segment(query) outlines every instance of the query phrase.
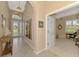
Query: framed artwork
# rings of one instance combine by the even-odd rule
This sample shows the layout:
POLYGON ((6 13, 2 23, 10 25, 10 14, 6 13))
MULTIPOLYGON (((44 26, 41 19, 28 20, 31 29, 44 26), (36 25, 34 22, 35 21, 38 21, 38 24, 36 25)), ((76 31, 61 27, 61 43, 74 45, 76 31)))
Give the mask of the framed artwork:
POLYGON ((6 24, 6 20, 3 15, 2 13, 0 16, 0 26, 2 30, 1 29, 2 34, 0 35, 4 35, 6 28, 5 30, 6 26, 5 28, 6 24))
POLYGON ((27 37, 32 40, 32 29, 31 26, 32 28, 31 22, 32 24, 32 19, 28 19, 30 20, 26 21, 26 37, 27 37))
POLYGON ((2 15, 0 15, 0 27, 2 27, 2 15))
POLYGON ((28 29, 29 31, 28 25, 28 21, 26 21, 26 37, 28 37, 28 29))
POLYGON ((1 21, 2 24, 1 25, 3 29, 6 25, 6 20, 4 16, 2 15, 4 14, 1 15, 2 19, 2 23, 1 21))
POLYGON ((32 41, 32 19, 29 19, 29 37, 32 41))
POLYGON ((62 29, 62 25, 60 23, 58 26, 59 31, 60 30, 62 29))
POLYGON ((43 21, 39 21, 38 26, 40 27, 38 28, 43 28, 44 24, 43 25, 43 21))

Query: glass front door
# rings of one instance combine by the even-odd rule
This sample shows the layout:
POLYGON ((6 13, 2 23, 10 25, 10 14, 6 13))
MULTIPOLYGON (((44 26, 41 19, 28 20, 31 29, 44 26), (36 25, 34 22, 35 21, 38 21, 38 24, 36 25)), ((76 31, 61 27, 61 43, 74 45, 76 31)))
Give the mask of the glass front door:
POLYGON ((13 20, 12 25, 12 35, 13 37, 22 36, 22 21, 18 20, 13 20))

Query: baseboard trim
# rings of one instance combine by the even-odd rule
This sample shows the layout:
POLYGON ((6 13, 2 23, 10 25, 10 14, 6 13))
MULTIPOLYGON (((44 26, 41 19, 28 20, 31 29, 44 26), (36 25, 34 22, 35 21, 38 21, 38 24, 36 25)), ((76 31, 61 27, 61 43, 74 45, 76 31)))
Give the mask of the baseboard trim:
POLYGON ((33 49, 34 49, 32 45, 30 44, 28 40, 22 39, 33 49))
POLYGON ((28 40, 23 39, 34 51, 33 52, 37 55, 46 50, 48 49, 46 48, 42 49, 39 51, 35 51, 32 45, 30 44, 29 44, 28 40))
POLYGON ((37 55, 41 53, 46 50, 48 49, 46 48, 43 49, 39 51, 35 51, 33 52, 37 55))

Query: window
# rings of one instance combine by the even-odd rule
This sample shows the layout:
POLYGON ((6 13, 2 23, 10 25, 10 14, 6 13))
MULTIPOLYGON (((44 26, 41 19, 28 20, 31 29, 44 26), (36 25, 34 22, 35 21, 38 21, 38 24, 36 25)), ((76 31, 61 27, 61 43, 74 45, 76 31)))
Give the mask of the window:
POLYGON ((68 20, 70 21, 66 21, 66 25, 73 25, 72 22, 73 21, 68 20))
POLYGON ((66 23, 66 27, 65 31, 68 33, 72 33, 76 32, 79 28, 79 20, 67 20, 66 23))
POLYGON ((22 20, 22 18, 21 17, 17 15, 13 15, 12 17, 13 19, 22 20))

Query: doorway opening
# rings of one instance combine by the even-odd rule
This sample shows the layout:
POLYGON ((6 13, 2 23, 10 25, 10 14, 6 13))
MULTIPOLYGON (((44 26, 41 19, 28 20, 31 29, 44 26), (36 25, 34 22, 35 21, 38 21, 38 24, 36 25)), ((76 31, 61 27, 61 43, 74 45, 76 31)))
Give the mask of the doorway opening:
POLYGON ((78 21, 79 17, 78 18, 79 14, 79 13, 75 13, 71 14, 73 13, 69 11, 74 11, 78 9, 74 8, 76 9, 73 8, 73 9, 64 10, 64 11, 57 13, 53 16, 53 15, 52 13, 50 17, 50 14, 47 19, 47 48, 51 50, 51 51, 59 56, 68 57, 72 57, 79 56, 78 49, 77 45, 76 47, 75 45, 75 41, 71 40, 66 38, 67 33, 69 38, 70 37, 72 36, 70 34, 74 33, 78 28, 79 30, 79 24, 78 23, 79 19, 78 21))
POLYGON ((22 37, 23 33, 23 21, 21 17, 17 15, 13 15, 12 18, 13 18, 12 23, 12 37, 22 37))
MULTIPOLYGON (((71 56, 69 57, 75 56, 79 56, 78 52, 78 48, 79 47, 75 46, 75 42, 72 40, 66 38, 66 32, 64 31, 72 32, 73 33, 77 27, 78 28, 79 28, 77 23, 79 22, 75 22, 78 20, 73 21, 74 23, 73 27, 74 25, 75 27, 75 29, 72 29, 72 27, 70 27, 67 25, 67 22, 64 22, 68 20, 66 19, 67 20, 61 19, 60 18, 58 19, 54 18, 52 14, 52 16, 48 16, 47 21, 47 48, 51 51, 59 56, 63 56, 67 57, 71 56), (76 26, 76 24, 77 24, 77 25, 76 26), (61 26, 60 27, 60 25, 61 25, 61 26), (68 28, 70 29, 67 29, 68 28), (71 51, 71 49, 72 49, 72 50, 71 51)), ((69 21, 68 23, 69 24, 69 21)), ((71 24, 72 24, 72 23, 71 22, 71 24)))

